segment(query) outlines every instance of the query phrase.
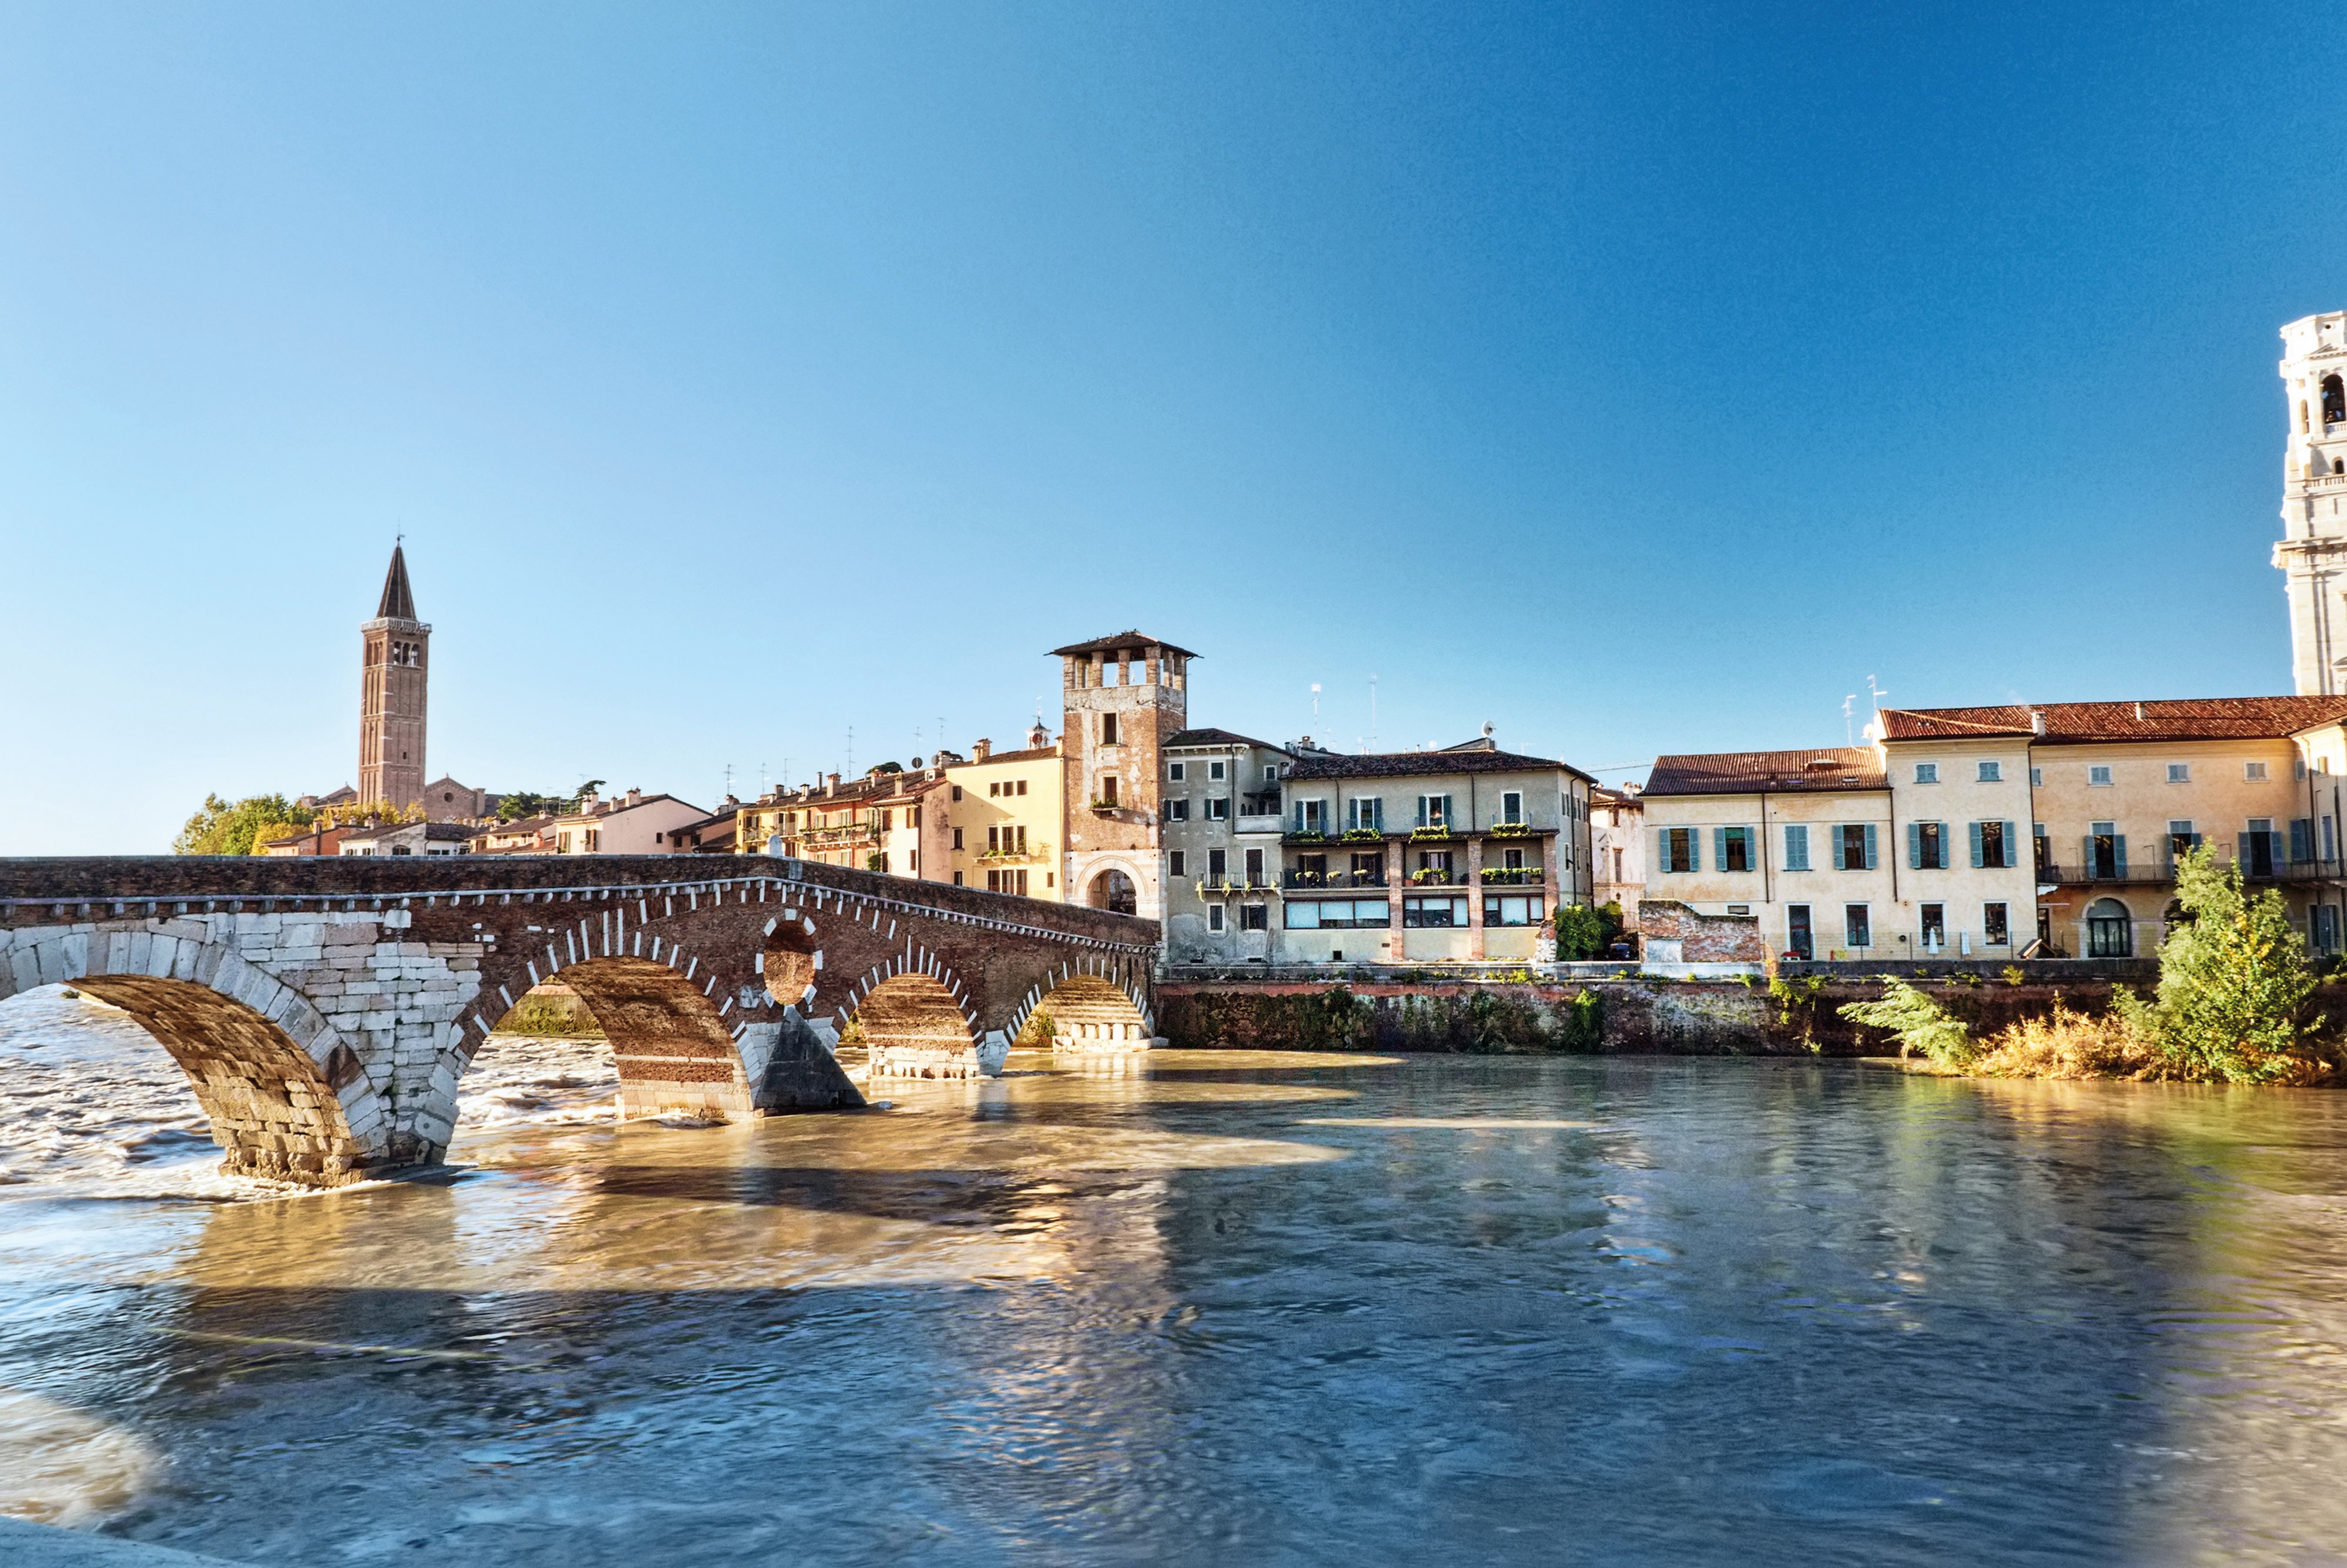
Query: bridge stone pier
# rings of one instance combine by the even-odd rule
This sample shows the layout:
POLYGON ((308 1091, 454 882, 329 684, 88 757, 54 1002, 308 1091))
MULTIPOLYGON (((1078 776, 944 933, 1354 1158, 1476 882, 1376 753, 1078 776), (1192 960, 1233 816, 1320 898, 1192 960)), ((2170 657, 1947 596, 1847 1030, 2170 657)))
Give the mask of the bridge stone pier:
POLYGON ((999 1071, 1012 1039, 1038 1009, 1070 1018, 1060 1047, 1127 1050, 1152 1041, 1157 924, 1102 911, 764 856, 763 856, 114 857, 0 860, 0 999, 39 985, 70 983, 131 1013, 186 1070, 231 1172, 328 1186, 438 1163, 453 1133, 460 1078, 489 1030, 531 987, 559 976, 597 1016, 618 1058, 623 1115, 692 1112, 715 1121, 862 1105, 865 1099, 834 1060, 841 1032, 854 1022, 870 1047, 871 1077, 969 1078, 999 1071))

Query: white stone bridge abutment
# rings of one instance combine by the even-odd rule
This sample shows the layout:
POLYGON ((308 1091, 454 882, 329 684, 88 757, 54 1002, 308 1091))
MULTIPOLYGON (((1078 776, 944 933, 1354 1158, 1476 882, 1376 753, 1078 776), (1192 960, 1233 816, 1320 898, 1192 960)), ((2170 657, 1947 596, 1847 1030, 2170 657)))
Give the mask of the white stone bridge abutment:
POLYGON ((773 856, 122 857, 0 860, 0 996, 67 982, 130 1012, 185 1069, 232 1173, 330 1186, 439 1163, 454 1132, 459 1080, 487 1033, 530 988, 559 977, 592 1009, 617 1057, 624 1115, 688 1112, 715 1120, 861 1106, 864 1099, 833 1058, 841 1031, 856 1023, 870 1045, 874 1077, 969 1078, 996 1071, 1021 1022, 1064 984, 1096 1015, 1107 999, 1131 1009, 1124 1036, 1152 1036, 1156 923, 1094 910, 773 856))

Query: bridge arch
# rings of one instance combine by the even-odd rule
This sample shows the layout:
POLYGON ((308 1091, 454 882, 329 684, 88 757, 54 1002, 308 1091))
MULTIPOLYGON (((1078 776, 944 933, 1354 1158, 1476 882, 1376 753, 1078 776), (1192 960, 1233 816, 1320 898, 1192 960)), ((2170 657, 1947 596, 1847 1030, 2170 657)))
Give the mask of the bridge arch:
POLYGON ((962 999, 958 978, 942 968, 889 966, 877 968, 855 988, 856 999, 845 1013, 857 1026, 870 1051, 871 1078, 969 1079, 999 1073, 1008 1043, 983 1040, 962 999))
POLYGON ((1048 1015, 1053 1027, 1052 1047, 1056 1050, 1125 1051, 1150 1049, 1157 1031, 1145 993, 1129 978, 1110 965, 1081 966, 1064 966, 1023 999, 1014 1020, 1013 1033, 1023 1031, 1029 1020, 1039 1012, 1048 1015))
MULTIPOLYGON (((752 1070, 738 1045, 738 1033, 724 1021, 725 1007, 714 999, 715 979, 701 979, 702 958, 682 945, 662 939, 649 945, 655 957, 637 953, 582 956, 570 962, 549 948, 543 973, 533 963, 529 971, 533 984, 560 977, 596 1018, 613 1052, 620 1082, 620 1114, 624 1119, 682 1113, 709 1120, 739 1119, 752 1112, 752 1070)), ((462 1052, 467 1065, 480 1040, 475 1039, 462 1052)), ((450 1084, 447 1112, 454 1122, 454 1084, 450 1084)))
POLYGON ((227 944, 168 930, 97 934, 43 944, 29 964, 0 966, 0 999, 39 984, 68 983, 128 1013, 180 1065, 210 1122, 227 1173, 330 1186, 360 1180, 399 1156, 381 1098, 348 1043, 307 999, 241 957, 227 944))

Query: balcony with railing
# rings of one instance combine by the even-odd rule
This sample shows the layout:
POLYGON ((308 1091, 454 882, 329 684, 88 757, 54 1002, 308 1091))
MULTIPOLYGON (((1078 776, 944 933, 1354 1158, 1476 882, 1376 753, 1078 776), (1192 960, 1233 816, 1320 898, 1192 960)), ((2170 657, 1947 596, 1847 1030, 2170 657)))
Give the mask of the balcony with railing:
POLYGON ((1284 875, 1284 886, 1289 889, 1307 888, 1383 888, 1389 885, 1382 871, 1325 871, 1292 868, 1284 875))
POLYGON ((1535 866, 1501 867, 1485 866, 1481 871, 1481 883, 1486 886, 1541 886, 1544 878, 1543 868, 1535 866))
POLYGON ((1202 897, 1246 893, 1273 893, 1280 890, 1266 874, 1204 874, 1195 879, 1196 893, 1202 897))

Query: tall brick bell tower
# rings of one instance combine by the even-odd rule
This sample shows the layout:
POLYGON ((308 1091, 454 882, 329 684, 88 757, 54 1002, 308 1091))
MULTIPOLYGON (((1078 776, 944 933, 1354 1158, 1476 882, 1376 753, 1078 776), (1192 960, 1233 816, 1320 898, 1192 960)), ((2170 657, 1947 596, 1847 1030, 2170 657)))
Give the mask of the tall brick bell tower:
POLYGON ((363 682, 361 753, 357 789, 361 801, 386 801, 404 808, 420 801, 425 782, 428 625, 418 620, 401 546, 395 543, 375 617, 363 624, 363 682))
POLYGON ((1160 815, 1163 788, 1163 747, 1169 737, 1186 728, 1187 664, 1196 655, 1134 630, 1051 651, 1063 661, 1064 727, 1061 738, 1066 821, 1063 862, 1065 901, 1162 920, 1163 909, 1160 815))

